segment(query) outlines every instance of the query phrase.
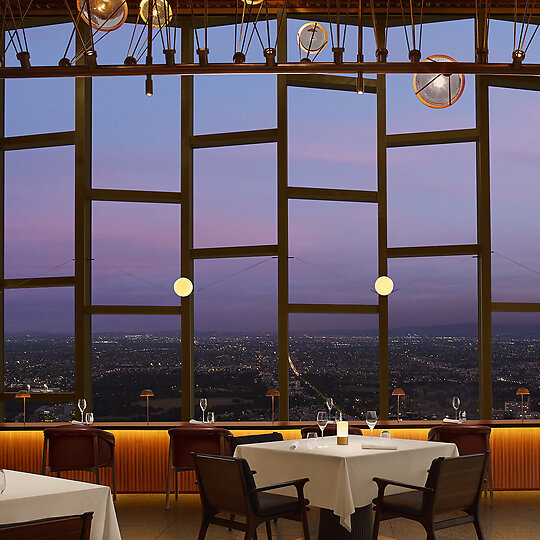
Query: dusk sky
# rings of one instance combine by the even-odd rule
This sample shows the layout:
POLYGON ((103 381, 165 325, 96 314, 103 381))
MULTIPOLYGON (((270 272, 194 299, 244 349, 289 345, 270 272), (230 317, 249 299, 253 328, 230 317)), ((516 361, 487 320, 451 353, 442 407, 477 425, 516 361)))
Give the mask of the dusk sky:
MULTIPOLYGON (((540 251, 538 126, 540 122, 540 94, 492 88, 490 125, 492 178, 493 298, 497 301, 540 301, 540 251)), ((146 97, 143 78, 95 79, 94 84, 93 171, 94 187, 179 191, 180 86, 178 77, 154 78, 154 96, 146 97)), ((377 277, 377 206, 372 204, 310 201, 290 201, 290 302, 377 303, 372 284, 377 277)), ((388 150, 388 229, 390 246, 472 243, 476 242, 475 147, 472 143, 388 150)), ((68 147, 6 152, 6 278, 73 274, 74 149, 68 147)), ((99 304, 178 304, 171 287, 179 272, 180 206, 97 202, 93 205, 93 302, 99 304)), ((289 89, 289 183, 295 186, 376 189, 376 157, 375 96, 322 90, 289 89)), ((195 151, 195 247, 276 243, 277 237, 276 200, 276 146, 272 144, 195 151)), ((270 258, 198 261, 195 266, 196 332, 275 332, 277 328, 277 260, 270 258)), ((472 323, 476 322, 476 261, 471 257, 391 260, 389 272, 397 287, 390 300, 390 320, 392 328, 472 323)), ((207 133, 276 127, 275 78, 271 76, 201 77, 196 80, 195 133, 207 133)), ((73 80, 8 81, 6 85, 6 135, 15 135, 74 129, 73 80)), ((454 106, 444 110, 429 109, 414 96, 411 76, 388 76, 388 133, 475 127, 474 78, 467 77, 464 95, 454 106)), ((73 332, 73 293, 72 289, 6 290, 6 333, 73 332)), ((439 52, 467 62, 474 59, 474 29, 472 20, 425 26, 422 49, 423 57, 439 52)), ((69 25, 28 31, 33 64, 56 64, 63 53, 70 31, 69 25)), ((375 329, 376 316, 291 316, 291 331, 375 329)), ((176 317, 114 317, 94 317, 94 330, 135 332, 178 329, 176 317)), ((100 63, 122 63, 132 30, 126 25, 97 44, 100 63)), ((491 23, 490 55, 492 61, 509 61, 512 48, 512 23, 491 23)), ((210 61, 230 61, 233 48, 232 27, 210 30, 210 61)), ((405 60, 407 51, 402 27, 389 30, 389 60, 405 60)), ((289 59, 298 60, 295 33, 304 22, 289 20, 289 59)), ((346 59, 355 58, 356 29, 348 29, 346 59)), ((513 315, 496 316, 496 323, 538 321, 513 315)), ((372 30, 366 28, 366 60, 374 58, 372 30)), ((539 61, 540 47, 535 41, 526 60, 539 61)), ((250 53, 259 62, 261 51, 255 42, 250 53)), ((330 59, 330 44, 318 59, 330 59)))

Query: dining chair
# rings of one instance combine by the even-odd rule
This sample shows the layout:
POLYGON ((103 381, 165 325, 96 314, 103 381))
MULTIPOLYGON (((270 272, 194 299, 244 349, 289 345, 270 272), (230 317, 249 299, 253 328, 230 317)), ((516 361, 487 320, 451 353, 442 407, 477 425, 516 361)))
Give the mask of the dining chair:
POLYGON ((100 484, 100 468, 111 467, 113 500, 116 499, 115 439, 113 434, 104 430, 85 425, 67 425, 44 429, 44 440, 42 460, 42 474, 55 473, 59 478, 62 471, 84 470, 94 473, 95 483, 100 484))
MULTIPOLYGON (((301 428, 301 435, 303 439, 307 437, 307 433, 312 432, 316 432, 319 438, 321 435, 321 431, 318 425, 314 423, 314 425, 301 428)), ((329 423, 324 430, 324 436, 335 436, 337 433, 337 428, 335 423, 329 423)), ((363 435, 362 429, 358 427, 348 425, 348 431, 349 435, 363 435)))
POLYGON ((478 540, 484 540, 479 519, 479 504, 487 460, 487 454, 478 454, 450 458, 437 458, 432 463, 424 486, 417 486, 376 477, 372 479, 378 484, 378 495, 374 500, 375 512, 372 540, 377 540, 380 521, 399 517, 414 520, 422 524, 427 533, 427 540, 436 540, 435 531, 441 529, 473 522, 478 540), (394 486, 410 490, 403 493, 385 496, 385 489, 389 486, 394 486), (439 521, 434 521, 440 515, 464 511, 466 515, 439 521))
POLYGON ((238 445, 253 444, 278 441, 283 441, 284 439, 282 434, 278 432, 271 432, 273 433, 259 434, 240 436, 234 436, 231 440, 231 449, 233 455, 235 450, 238 445))
POLYGON ((26 522, 0 525, 0 540, 89 540, 90 536, 91 524, 93 516, 93 512, 87 512, 81 515, 57 517, 35 520, 26 522))
POLYGON ((217 456, 193 454, 196 476, 203 509, 203 515, 198 540, 204 540, 209 525, 213 524, 245 532, 244 540, 252 540, 257 538, 256 529, 260 524, 265 523, 268 540, 272 540, 271 521, 276 518, 283 518, 301 522, 303 526, 304 540, 310 540, 306 506, 310 503, 304 496, 303 489, 309 478, 304 478, 256 488, 253 473, 245 459, 226 456, 217 456), (297 493, 297 497, 268 493, 269 491, 294 485, 297 493), (221 513, 245 516, 246 523, 216 516, 221 513))
POLYGON ((192 452, 216 455, 232 456, 232 442, 233 436, 231 432, 225 429, 211 426, 198 425, 173 427, 168 430, 169 436, 169 448, 166 478, 166 510, 170 508, 171 477, 174 476, 174 485, 175 499, 178 500, 178 473, 185 471, 194 471, 192 452))
POLYGON ((490 439, 491 427, 482 425, 473 425, 465 424, 459 425, 453 424, 447 425, 444 424, 431 428, 428 434, 428 440, 453 443, 457 446, 460 456, 483 453, 488 455, 488 458, 483 486, 484 495, 487 497, 489 491, 491 505, 493 505, 493 486, 492 465, 490 449, 490 439))

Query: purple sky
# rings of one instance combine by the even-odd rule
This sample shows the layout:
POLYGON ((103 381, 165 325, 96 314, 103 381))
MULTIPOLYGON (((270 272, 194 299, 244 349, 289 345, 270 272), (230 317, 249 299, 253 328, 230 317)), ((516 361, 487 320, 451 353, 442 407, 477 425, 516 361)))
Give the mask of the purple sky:
MULTIPOLYGON (((538 127, 540 119, 540 95, 532 92, 491 89, 491 138, 494 301, 540 300, 540 276, 513 263, 509 258, 540 272, 538 201, 538 127)), ((94 81, 93 184, 98 187, 179 191, 180 86, 178 77, 155 78, 153 98, 146 97, 142 79, 98 79, 94 81)), ((290 302, 376 303, 376 295, 370 290, 376 277, 377 206, 358 203, 290 201, 290 302)), ((472 144, 395 149, 388 151, 389 246, 471 243, 476 242, 475 177, 475 150, 472 144)), ((6 278, 72 274, 73 270, 73 151, 72 147, 10 152, 6 153, 6 278)), ((178 275, 180 207, 165 205, 93 203, 93 302, 100 304, 178 304, 171 285, 178 275)), ((375 96, 303 89, 289 89, 289 185, 365 189, 376 189, 375 96)), ((276 149, 274 144, 195 151, 195 247, 276 243, 276 149)), ((273 258, 198 261, 195 268, 196 331, 256 332, 276 330, 277 263, 273 258)), ((476 319, 476 269, 473 257, 393 260, 388 271, 398 287, 390 302, 390 322, 392 327, 471 323, 476 319)), ((195 80, 195 133, 275 127, 275 79, 270 76, 206 77, 195 80)), ((73 80, 7 81, 6 134, 13 135, 73 129, 73 80)), ((474 79, 468 76, 464 94, 457 104, 446 110, 432 110, 421 104, 413 94, 411 76, 388 76, 388 133, 474 127, 474 79)), ((73 291, 53 289, 6 291, 6 332, 73 332, 73 291)), ((443 53, 460 60, 472 61, 474 45, 472 20, 425 26, 422 51, 425 55, 443 53)), ((33 64, 55 64, 63 54, 70 27, 33 29, 28 34, 33 64)), ((116 317, 94 317, 95 331, 153 331, 179 328, 174 317, 116 317)), ((317 316, 291 316, 291 330, 376 328, 376 317, 317 316)), ((127 25, 98 44, 99 61, 122 63, 131 33, 127 25)), ((493 22, 490 52, 492 61, 509 61, 512 45, 512 24, 493 22)), ((232 28, 217 28, 210 31, 211 61, 230 61, 232 28)), ((389 31, 390 60, 404 60, 407 55, 402 28, 389 31)), ((299 59, 294 34, 302 22, 290 20, 290 60, 299 59)), ((356 30, 348 31, 347 58, 355 57, 356 30)), ((372 60, 374 48, 371 30, 366 30, 366 59, 372 60)), ((530 62, 539 54, 536 42, 527 54, 530 62)), ((259 62, 260 50, 253 45, 252 57, 259 62)), ((330 59, 330 45, 318 59, 330 59)), ((515 321, 498 315, 498 322, 515 321)))

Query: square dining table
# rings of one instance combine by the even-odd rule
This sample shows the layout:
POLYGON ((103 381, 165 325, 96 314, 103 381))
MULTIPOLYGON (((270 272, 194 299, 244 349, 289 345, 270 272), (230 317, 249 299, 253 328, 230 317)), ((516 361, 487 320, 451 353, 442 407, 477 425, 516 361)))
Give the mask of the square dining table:
MULTIPOLYGON (((372 480, 375 476, 415 485, 424 485, 429 467, 434 459, 441 457, 454 457, 459 455, 455 444, 401 439, 381 439, 376 437, 350 436, 348 445, 338 445, 336 436, 319 439, 321 446, 309 450, 307 440, 291 440, 263 443, 240 445, 235 449, 235 456, 245 458, 254 471, 257 487, 305 477, 310 479, 305 488, 305 494, 311 505, 322 509, 319 530, 319 539, 334 538, 371 538, 372 518, 371 504, 377 493, 377 485, 372 480), (333 515, 336 525, 330 537, 327 523, 322 523, 333 515), (380 447, 368 449, 370 445, 380 447)), ((407 491, 402 488, 388 487, 385 493, 389 494, 407 491)), ((295 489, 288 488, 275 492, 295 496, 295 489)))
POLYGON ((6 488, 0 495, 0 524, 16 523, 46 518, 76 515, 91 511, 94 515, 92 520, 90 540, 121 540, 116 514, 109 487, 59 478, 8 470, 4 470, 6 481, 6 488))

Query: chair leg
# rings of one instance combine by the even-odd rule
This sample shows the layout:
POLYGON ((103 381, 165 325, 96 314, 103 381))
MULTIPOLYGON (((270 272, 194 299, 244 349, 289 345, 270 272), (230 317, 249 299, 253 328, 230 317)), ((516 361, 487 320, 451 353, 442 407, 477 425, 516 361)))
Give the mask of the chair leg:
MULTIPOLYGON (((235 514, 230 514, 230 521, 234 521, 235 519, 235 514)), ((230 528, 228 528, 228 530, 230 533, 232 529, 230 528)))
POLYGON ((43 453, 42 458, 42 470, 41 474, 44 475, 46 474, 47 451, 47 437, 44 437, 43 453))
POLYGON ((478 540, 483 540, 484 538, 479 519, 477 515, 474 516, 474 521, 473 521, 477 536, 478 540))
POLYGON ((174 482, 175 496, 175 500, 178 500, 178 471, 176 470, 174 470, 174 482))
POLYGON ((117 496, 116 478, 116 474, 114 457, 113 455, 113 459, 111 471, 112 479, 112 483, 113 501, 115 501, 117 496))
POLYGON ((169 510, 170 506, 169 502, 170 494, 170 479, 171 475, 172 453, 172 449, 171 442, 169 446, 169 451, 167 467, 166 474, 166 510, 169 510))
POLYGON ((246 532, 244 536, 244 540, 257 540, 256 527, 255 523, 249 522, 247 524, 247 528, 246 532))
POLYGON ((372 540, 377 540, 378 538, 381 514, 382 511, 377 507, 375 512, 373 528, 372 540))
POLYGON ((488 471, 489 479, 490 499, 490 503, 492 507, 493 505, 494 496, 493 489, 493 476, 492 472, 491 455, 490 455, 488 459, 488 471))
POLYGON ((272 540, 272 534, 270 521, 266 521, 265 523, 267 536, 267 540, 272 540))
POLYGON ((428 525, 424 525, 426 532, 427 533, 426 540, 436 540, 435 530, 432 523, 428 525))
POLYGON ((308 524, 307 514, 305 506, 303 506, 300 511, 301 515, 302 524, 303 526, 304 540, 310 540, 309 523, 308 524))
POLYGON ((198 540, 204 540, 209 525, 209 521, 207 520, 205 516, 203 516, 203 518, 200 529, 198 537, 198 540))

